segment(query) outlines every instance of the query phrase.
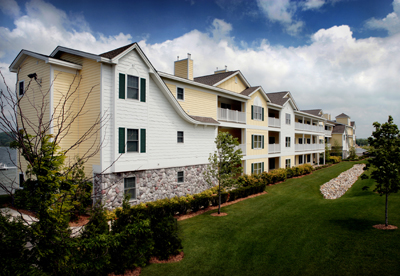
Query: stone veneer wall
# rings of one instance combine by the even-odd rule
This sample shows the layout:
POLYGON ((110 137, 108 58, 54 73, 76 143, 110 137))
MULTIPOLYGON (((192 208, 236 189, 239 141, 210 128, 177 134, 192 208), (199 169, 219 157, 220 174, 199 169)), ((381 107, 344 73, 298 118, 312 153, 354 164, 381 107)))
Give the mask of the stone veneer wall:
POLYGON ((187 194, 194 194, 199 193, 212 187, 205 181, 204 174, 207 164, 199 165, 181 167, 167 168, 141 171, 137 171, 97 175, 94 180, 94 198, 101 198, 105 208, 112 209, 121 206, 124 196, 124 178, 136 177, 136 194, 137 198, 129 200, 131 204, 138 204, 143 202, 154 201, 160 199, 184 196, 187 194), (180 183, 177 182, 177 175, 178 171, 184 171, 184 182, 180 183))

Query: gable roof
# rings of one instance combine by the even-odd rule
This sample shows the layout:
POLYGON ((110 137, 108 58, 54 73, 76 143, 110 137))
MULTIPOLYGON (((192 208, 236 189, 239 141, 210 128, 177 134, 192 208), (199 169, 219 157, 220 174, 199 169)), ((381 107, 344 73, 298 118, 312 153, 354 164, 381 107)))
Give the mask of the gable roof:
POLYGON ((127 45, 126 45, 116 49, 100 54, 99 56, 107 58, 112 59, 120 54, 126 50, 130 47, 136 43, 132 43, 127 45))
POLYGON ((322 116, 322 109, 314 109, 312 110, 302 110, 300 111, 306 113, 316 116, 322 116))
POLYGON ((254 87, 250 87, 242 91, 240 94, 248 96, 252 94, 254 92, 260 88, 261 88, 261 86, 258 86, 254 87))
POLYGON ((266 93, 271 102, 271 103, 276 104, 282 106, 290 99, 287 96, 285 99, 285 96, 290 92, 286 91, 281 91, 283 92, 278 92, 266 93))
POLYGON ((349 116, 343 113, 340 114, 334 118, 351 118, 349 116))
POLYGON ((215 74, 197 77, 194 78, 194 81, 197 82, 213 86, 221 81, 238 72, 238 70, 234 71, 227 71, 229 72, 215 74))
POLYGON ((333 126, 332 134, 343 134, 345 130, 346 126, 342 124, 335 124, 334 128, 333 126))

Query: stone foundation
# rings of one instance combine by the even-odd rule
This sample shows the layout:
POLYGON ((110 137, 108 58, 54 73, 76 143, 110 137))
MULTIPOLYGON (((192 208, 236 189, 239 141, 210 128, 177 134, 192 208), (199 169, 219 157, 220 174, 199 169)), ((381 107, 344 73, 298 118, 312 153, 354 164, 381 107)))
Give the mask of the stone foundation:
POLYGON ((136 177, 136 199, 131 199, 130 204, 138 204, 144 202, 154 201, 160 199, 184 196, 188 194, 194 194, 199 193, 212 187, 205 181, 204 174, 207 164, 182 167, 177 167, 151 170, 106 174, 94 176, 94 197, 97 199, 101 198, 105 208, 112 209, 121 206, 124 196, 124 178, 136 177), (184 171, 184 182, 178 183, 177 175, 178 171, 184 171))

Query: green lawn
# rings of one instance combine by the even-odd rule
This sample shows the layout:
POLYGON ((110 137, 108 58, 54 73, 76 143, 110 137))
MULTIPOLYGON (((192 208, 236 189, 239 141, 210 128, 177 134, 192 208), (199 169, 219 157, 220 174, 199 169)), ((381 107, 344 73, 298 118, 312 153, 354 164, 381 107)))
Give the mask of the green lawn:
MULTIPOLYGON (((144 268, 141 275, 286 275, 400 275, 400 230, 388 231, 374 229, 371 225, 384 223, 384 198, 370 191, 362 191, 362 187, 371 183, 371 180, 359 180, 341 199, 331 200, 324 199, 319 191, 319 186, 351 167, 355 163, 343 162, 337 165, 315 172, 311 175, 297 179, 292 179, 274 186, 267 187, 268 194, 240 202, 222 209, 229 216, 221 217, 212 217, 208 213, 180 222, 179 226, 183 240, 185 257, 181 262, 166 264, 152 264, 144 268)), ((400 195, 396 194, 389 196, 389 223, 400 227, 400 195)))

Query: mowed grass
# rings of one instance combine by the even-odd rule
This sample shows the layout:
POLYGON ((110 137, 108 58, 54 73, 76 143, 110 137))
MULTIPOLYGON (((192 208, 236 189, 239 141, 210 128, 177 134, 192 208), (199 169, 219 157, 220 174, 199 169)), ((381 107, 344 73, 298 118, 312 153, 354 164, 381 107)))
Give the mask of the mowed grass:
MULTIPOLYGON (((400 275, 400 230, 377 230, 371 226, 384 222, 384 198, 370 191, 362 191, 363 186, 372 184, 373 180, 358 180, 344 196, 335 200, 324 200, 318 189, 321 185, 353 166, 353 162, 343 162, 334 166, 318 171, 302 178, 288 180, 283 183, 267 187, 268 194, 240 202, 222 209, 229 216, 221 217, 210 216, 210 212, 184 221, 179 222, 185 256, 183 260, 177 263, 161 264, 152 264, 144 268, 141 275, 273 275, 400 275)), ((400 194, 389 195, 389 223, 400 227, 400 194)))

